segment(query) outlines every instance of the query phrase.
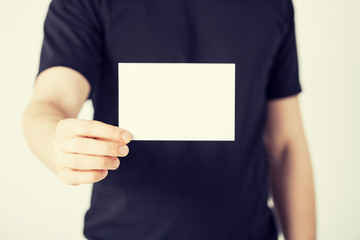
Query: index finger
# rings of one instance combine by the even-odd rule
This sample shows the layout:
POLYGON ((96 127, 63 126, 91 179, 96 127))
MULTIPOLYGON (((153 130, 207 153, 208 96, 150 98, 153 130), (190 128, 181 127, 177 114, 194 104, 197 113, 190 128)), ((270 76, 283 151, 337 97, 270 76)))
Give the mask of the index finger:
POLYGON ((69 118, 71 119, 62 120, 60 124, 61 124, 60 128, 61 128, 67 132, 67 134, 77 136, 97 138, 115 142, 122 142, 127 143, 132 140, 132 136, 130 132, 124 129, 108 124, 99 121, 93 120, 89 120, 77 119, 69 118))

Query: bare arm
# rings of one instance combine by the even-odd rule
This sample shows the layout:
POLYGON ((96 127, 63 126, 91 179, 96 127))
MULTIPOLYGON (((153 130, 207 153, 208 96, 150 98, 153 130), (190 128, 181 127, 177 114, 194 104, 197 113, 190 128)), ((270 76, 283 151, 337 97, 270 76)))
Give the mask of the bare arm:
POLYGON ((315 199, 312 169, 310 156, 303 128, 298 99, 297 95, 290 97, 272 100, 268 102, 268 114, 264 138, 266 145, 268 155, 272 192, 275 208, 278 214, 283 231, 286 240, 312 240, 316 239, 316 222, 315 199))
POLYGON ((25 136, 32 151, 52 172, 57 173, 51 149, 51 139, 55 133, 55 129, 58 122, 63 119, 70 118, 75 118, 78 114, 90 91, 90 87, 87 81, 77 72, 71 69, 63 67, 56 67, 45 70, 41 73, 36 80, 34 91, 30 102, 23 115, 23 127, 25 136))
POLYGON ((23 130, 29 146, 36 157, 47 167, 54 173, 58 175, 63 181, 69 184, 74 185, 99 181, 106 177, 108 169, 115 170, 120 163, 116 156, 124 156, 128 154, 128 149, 126 145, 131 139, 131 134, 117 127, 96 121, 80 120, 76 118, 83 104, 86 100, 90 91, 90 86, 88 82, 81 74, 74 70, 66 67, 52 67, 42 72, 37 78, 33 95, 29 104, 23 114, 23 130), (122 147, 127 149, 127 153, 119 150, 122 147), (124 141, 123 132, 127 137, 124 141))

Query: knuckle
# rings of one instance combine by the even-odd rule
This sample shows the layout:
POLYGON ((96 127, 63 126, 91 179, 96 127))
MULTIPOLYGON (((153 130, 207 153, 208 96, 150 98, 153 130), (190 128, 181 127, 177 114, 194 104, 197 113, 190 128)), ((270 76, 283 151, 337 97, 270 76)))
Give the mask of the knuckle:
POLYGON ((60 170, 58 173, 58 177, 65 183, 70 185, 75 184, 77 183, 74 181, 74 177, 72 176, 73 174, 69 171, 60 170))
POLYGON ((69 164, 68 163, 67 157, 65 156, 60 156, 56 158, 57 164, 58 166, 62 168, 64 167, 68 167, 69 164))
POLYGON ((67 128, 68 126, 72 121, 72 119, 70 118, 65 118, 67 119, 62 119, 58 121, 57 126, 57 127, 59 130, 63 130, 67 128))
POLYGON ((64 159, 64 164, 68 167, 75 169, 79 169, 80 166, 78 157, 76 154, 67 154, 66 158, 65 156, 64 159))
POLYGON ((122 138, 121 140, 121 134, 123 130, 119 128, 115 128, 112 132, 114 136, 115 139, 119 139, 121 142, 122 138))
POLYGON ((74 138, 72 142, 72 146, 70 146, 70 150, 71 148, 73 152, 76 152, 81 153, 84 149, 84 139, 80 138, 74 138))
POLYGON ((67 134, 70 130, 74 120, 73 118, 69 118, 65 119, 62 119, 57 123, 55 131, 57 137, 61 137, 67 134))
POLYGON ((113 144, 106 142, 104 142, 104 149, 105 153, 110 155, 111 154, 113 153, 114 149, 113 144))
POLYGON ((56 150, 60 152, 66 152, 71 150, 71 146, 73 146, 72 141, 71 143, 71 139, 65 139, 61 140, 57 140, 54 144, 55 151, 56 150))
POLYGON ((56 173, 57 175, 61 174, 61 172, 64 167, 61 163, 60 160, 60 159, 55 157, 55 163, 56 173))
POLYGON ((91 120, 89 123, 90 126, 92 127, 96 127, 101 124, 101 122, 97 120, 91 120))
POLYGON ((100 167, 102 169, 106 169, 107 167, 107 159, 103 158, 100 160, 99 168, 100 167))
POLYGON ((96 120, 92 120, 90 123, 89 121, 91 128, 98 128, 103 126, 105 124, 100 121, 96 120))
POLYGON ((87 136, 91 135, 93 127, 93 125, 92 121, 88 121, 90 122, 86 122, 86 124, 81 124, 80 127, 81 125, 80 129, 81 127, 80 131, 83 135, 87 136))
POLYGON ((62 120, 58 121, 56 128, 57 126, 57 129, 62 130, 66 124, 67 120, 68 119, 60 119, 62 120))

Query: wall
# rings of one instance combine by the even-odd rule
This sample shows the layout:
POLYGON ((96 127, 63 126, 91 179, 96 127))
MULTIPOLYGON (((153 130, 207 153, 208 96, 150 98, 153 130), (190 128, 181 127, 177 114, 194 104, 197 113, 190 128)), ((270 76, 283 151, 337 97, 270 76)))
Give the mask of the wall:
MULTIPOLYGON (((358 217, 360 213, 360 149, 360 66, 360 1, 356 0, 294 0, 299 57, 300 74, 303 91, 300 95, 301 107, 314 169, 318 212, 318 236, 320 240, 331 240, 344 239, 351 240, 360 239, 360 231, 358 217)), ((1 161, 0 172, 0 239, 82 239, 83 216, 89 206, 91 185, 71 187, 64 184, 33 157, 26 144, 21 129, 21 115, 30 97, 38 65, 42 36, 42 27, 49 0, 23 1, 2 1, 0 12, 0 85, 0 142, 1 161)), ((91 106, 88 102, 80 114, 80 118, 91 118, 92 114, 91 106)))

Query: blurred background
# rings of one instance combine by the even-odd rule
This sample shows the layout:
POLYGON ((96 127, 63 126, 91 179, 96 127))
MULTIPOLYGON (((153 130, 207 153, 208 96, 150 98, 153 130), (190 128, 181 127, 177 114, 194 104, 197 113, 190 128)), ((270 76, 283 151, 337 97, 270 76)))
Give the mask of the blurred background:
MULTIPOLYGON (((360 0, 293 0, 295 11, 295 18, 299 60, 300 75, 303 92, 299 94, 304 125, 310 150, 314 170, 317 207, 318 240, 360 240, 360 65, 360 0)), ((8 1, 0 0, 0 7, 0 160, 0 239, 84 239, 82 232, 84 215, 90 204, 91 185, 69 186, 63 183, 34 157, 26 145, 21 126, 21 116, 31 96, 35 77, 37 73, 43 34, 43 23, 50 0, 23 1, 17 0, 8 1)), ((80 114, 80 118, 91 119, 93 112, 91 103, 87 101, 80 114)))

